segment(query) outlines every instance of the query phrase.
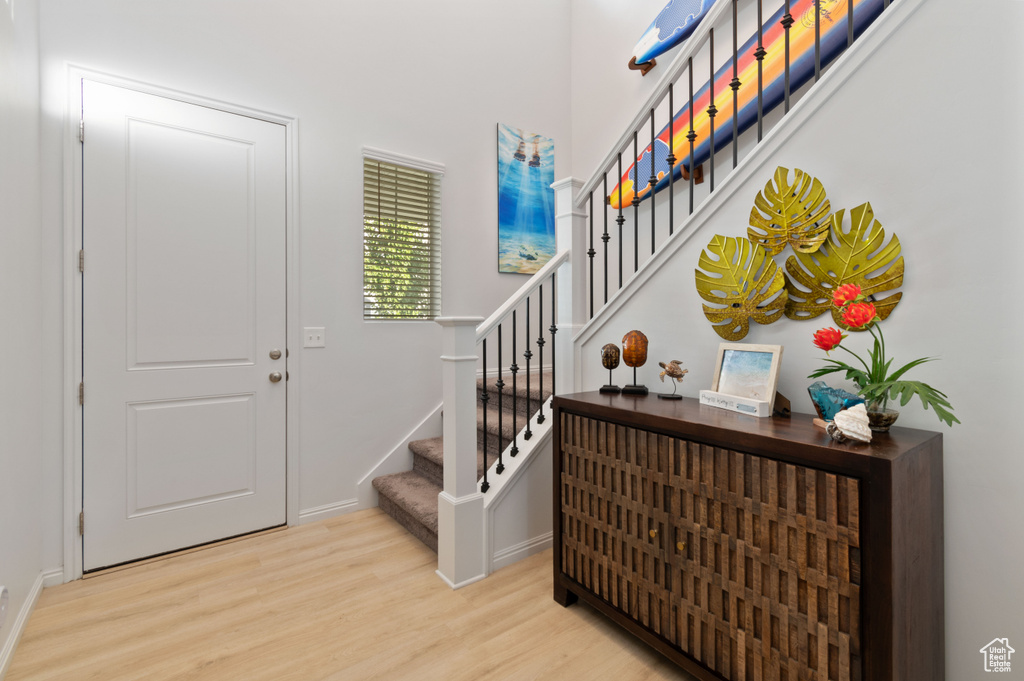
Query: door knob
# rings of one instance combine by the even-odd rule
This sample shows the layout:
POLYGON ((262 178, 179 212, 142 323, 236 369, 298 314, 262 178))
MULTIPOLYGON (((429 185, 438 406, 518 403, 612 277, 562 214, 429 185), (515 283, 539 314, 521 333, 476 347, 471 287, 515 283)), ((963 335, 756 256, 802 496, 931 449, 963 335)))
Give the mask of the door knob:
POLYGON ((269 379, 272 383, 276 383, 282 381, 282 374, 279 372, 274 372, 269 375, 269 379))
POLYGON ((274 349, 270 351, 269 355, 271 359, 276 360, 280 358, 281 356, 281 351, 278 349, 274 349))

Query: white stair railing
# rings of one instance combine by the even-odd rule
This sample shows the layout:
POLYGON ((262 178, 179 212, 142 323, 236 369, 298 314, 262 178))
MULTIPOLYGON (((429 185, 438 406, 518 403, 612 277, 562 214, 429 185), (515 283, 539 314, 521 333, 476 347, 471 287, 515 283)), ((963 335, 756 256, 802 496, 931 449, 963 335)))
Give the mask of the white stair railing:
MULTIPOLYGON (((518 387, 520 381, 538 380, 537 393, 543 398, 540 375, 548 371, 552 376, 552 394, 577 389, 571 341, 586 322, 585 299, 585 213, 575 208, 575 195, 583 184, 572 178, 555 183, 556 233, 556 254, 490 317, 447 317, 436 320, 443 328, 442 363, 444 426, 444 488, 438 499, 438 575, 455 589, 485 577, 490 562, 486 553, 485 494, 498 492, 495 487, 513 482, 503 475, 506 457, 530 458, 534 448, 533 430, 550 417, 550 406, 542 399, 539 411, 514 429, 514 438, 506 443, 500 434, 496 447, 490 448, 484 435, 485 477, 477 478, 477 408, 482 401, 486 414, 489 395, 477 391, 478 366, 486 384, 493 379, 501 396, 508 379, 518 387), (546 347, 549 363, 543 362, 546 347)), ((511 399, 519 399, 513 389, 511 399)), ((532 403, 525 412, 532 414, 532 403)))

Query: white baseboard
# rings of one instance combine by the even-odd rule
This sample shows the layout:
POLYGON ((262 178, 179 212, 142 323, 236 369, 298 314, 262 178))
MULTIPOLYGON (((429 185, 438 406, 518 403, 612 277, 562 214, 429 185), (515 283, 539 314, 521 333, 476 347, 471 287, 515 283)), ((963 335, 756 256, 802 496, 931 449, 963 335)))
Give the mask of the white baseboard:
POLYGON ((551 547, 553 542, 553 533, 550 532, 530 539, 517 545, 509 547, 494 554, 491 566, 492 573, 536 553, 543 551, 551 547))
POLYGON ((300 511, 299 516, 299 524, 305 524, 352 512, 360 509, 359 499, 349 499, 300 511))
POLYGON ((18 614, 13 623, 11 631, 3 648, 0 652, 0 681, 4 678, 12 660, 15 650, 26 627, 40 595, 44 587, 57 585, 63 583, 63 568, 40 572, 35 579, 27 597, 21 607, 18 614))
POLYGON ((482 574, 463 581, 456 584, 449 580, 440 570, 436 570, 435 573, 441 580, 453 590, 456 590, 482 580, 487 576, 482 574))

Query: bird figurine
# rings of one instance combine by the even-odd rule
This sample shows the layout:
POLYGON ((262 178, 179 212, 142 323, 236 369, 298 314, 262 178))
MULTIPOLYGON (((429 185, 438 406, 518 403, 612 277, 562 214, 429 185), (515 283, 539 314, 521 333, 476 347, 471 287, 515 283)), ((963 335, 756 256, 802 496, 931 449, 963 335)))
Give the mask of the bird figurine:
POLYGON ((681 395, 676 394, 676 382, 682 382, 684 375, 688 373, 688 369, 684 369, 680 366, 682 362, 679 360, 671 360, 669 363, 659 362, 659 366, 664 370, 659 375, 660 380, 664 383, 665 375, 675 380, 672 382, 673 390, 672 394, 659 394, 658 397, 666 399, 681 399, 681 395))

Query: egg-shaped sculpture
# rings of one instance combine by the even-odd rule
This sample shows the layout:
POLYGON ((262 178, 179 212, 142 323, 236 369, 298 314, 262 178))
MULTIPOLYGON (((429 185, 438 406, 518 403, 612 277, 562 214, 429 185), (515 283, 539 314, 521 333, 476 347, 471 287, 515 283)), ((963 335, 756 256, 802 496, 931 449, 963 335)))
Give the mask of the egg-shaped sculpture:
POLYGON ((603 346, 601 352, 602 364, 605 369, 612 370, 618 367, 620 362, 620 352, 617 345, 610 343, 603 346))
POLYGON ((623 360, 627 366, 635 368, 643 366, 646 362, 648 349, 648 340, 644 333, 637 330, 632 330, 623 336, 623 360))

